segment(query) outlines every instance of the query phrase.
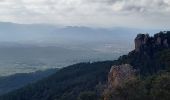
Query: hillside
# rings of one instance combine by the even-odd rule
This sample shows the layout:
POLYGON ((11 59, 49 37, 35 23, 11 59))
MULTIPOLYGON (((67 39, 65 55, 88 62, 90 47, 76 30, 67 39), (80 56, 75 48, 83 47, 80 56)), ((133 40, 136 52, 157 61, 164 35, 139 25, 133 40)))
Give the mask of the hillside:
POLYGON ((106 83, 107 79, 107 74, 110 69, 110 68, 113 63, 112 61, 106 61, 106 62, 86 63, 74 64, 76 65, 69 66, 60 70, 56 73, 47 78, 44 79, 34 84, 28 85, 28 86, 18 90, 5 95, 0 97, 0 100, 75 100, 77 99, 80 92, 88 91, 92 91, 93 93, 97 94, 98 86, 99 85, 106 83))
POLYGON ((34 84, 29 85, 25 87, 4 95, 0 97, 0 100, 98 100, 102 99, 107 100, 163 100, 169 100, 170 89, 169 85, 170 81, 170 66, 169 68, 170 62, 170 32, 168 31, 166 32, 162 32, 158 33, 153 36, 150 36, 146 34, 139 34, 135 39, 135 49, 127 55, 121 56, 118 60, 112 61, 99 62, 91 63, 82 63, 69 66, 60 70, 56 73, 34 84))
POLYGON ((48 70, 42 71, 38 71, 30 73, 20 73, 8 76, 1 76, 0 79, 0 95, 4 94, 11 91, 25 86, 29 84, 30 83, 31 83, 35 82, 39 80, 55 73, 58 69, 50 69, 48 70))
POLYGON ((117 65, 113 66, 112 67, 109 73, 107 86, 104 90, 103 95, 103 99, 106 100, 169 100, 170 98, 170 46, 170 32, 160 32, 151 37, 147 34, 139 34, 135 39, 135 50, 134 50, 127 55, 125 55, 121 57, 117 61, 117 65))

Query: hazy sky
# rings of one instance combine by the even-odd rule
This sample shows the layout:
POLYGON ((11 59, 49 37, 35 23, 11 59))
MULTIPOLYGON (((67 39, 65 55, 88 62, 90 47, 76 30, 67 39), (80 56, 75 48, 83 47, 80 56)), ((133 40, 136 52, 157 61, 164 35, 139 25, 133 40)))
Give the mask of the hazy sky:
POLYGON ((44 23, 62 25, 66 26, 70 25, 75 26, 83 26, 104 27, 112 27, 116 26, 127 27, 137 27, 160 28, 166 28, 170 27, 170 0, 0 0, 0 21, 14 22, 21 23, 44 23))

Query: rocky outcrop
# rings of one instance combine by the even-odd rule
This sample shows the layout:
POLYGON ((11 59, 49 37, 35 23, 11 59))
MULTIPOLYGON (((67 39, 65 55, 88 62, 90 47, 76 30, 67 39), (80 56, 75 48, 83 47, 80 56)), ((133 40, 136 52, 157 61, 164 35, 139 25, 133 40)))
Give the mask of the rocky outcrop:
POLYGON ((138 34, 136 38, 135 39, 135 52, 141 52, 150 53, 157 50, 158 49, 165 48, 169 48, 170 44, 170 40, 169 36, 170 32, 168 31, 163 31, 165 32, 161 32, 156 34, 152 37, 149 36, 149 34, 138 34))
POLYGON ((136 38, 135 39, 135 50, 136 52, 140 52, 141 49, 142 51, 142 46, 147 44, 149 40, 150 36, 149 38, 149 34, 138 34, 136 38))
POLYGON ((132 66, 131 66, 128 64, 124 64, 122 65, 112 66, 112 67, 109 73, 108 78, 108 87, 110 88, 111 87, 112 88, 120 86, 124 83, 126 82, 124 81, 130 80, 135 78, 135 71, 132 66))
POLYGON ((124 84, 125 83, 128 81, 130 81, 136 79, 136 75, 135 75, 136 73, 132 66, 128 64, 124 64, 120 65, 116 65, 112 66, 112 67, 109 73, 108 78, 108 84, 104 91, 103 96, 105 97, 102 99, 107 100, 111 100, 109 99, 111 95, 112 97, 112 94, 114 94, 115 89, 119 87, 122 87, 124 84))

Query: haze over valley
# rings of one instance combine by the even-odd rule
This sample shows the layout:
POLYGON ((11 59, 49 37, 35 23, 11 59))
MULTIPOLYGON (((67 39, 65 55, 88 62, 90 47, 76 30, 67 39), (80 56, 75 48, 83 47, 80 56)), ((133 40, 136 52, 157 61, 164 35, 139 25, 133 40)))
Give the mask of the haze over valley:
POLYGON ((100 28, 78 27, 74 27, 70 26, 66 27, 59 27, 54 25, 42 24, 20 24, 0 22, 0 28, 1 26, 0 35, 0 76, 9 75, 17 73, 24 73, 33 72, 39 70, 43 70, 53 68, 61 68, 71 64, 74 64, 80 62, 88 62, 108 60, 113 60, 121 55, 126 53, 134 48, 132 44, 133 43, 132 38, 135 37, 138 32, 143 32, 147 31, 153 33, 157 30, 136 29, 124 28, 116 27, 118 28, 100 28))

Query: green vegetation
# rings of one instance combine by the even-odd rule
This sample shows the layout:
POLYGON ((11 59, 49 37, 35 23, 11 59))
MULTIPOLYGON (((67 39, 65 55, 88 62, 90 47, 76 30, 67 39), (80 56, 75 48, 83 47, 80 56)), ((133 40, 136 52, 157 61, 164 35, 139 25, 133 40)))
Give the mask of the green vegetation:
POLYGON ((83 92, 79 94, 78 99, 79 100, 94 100, 98 98, 97 94, 95 92, 87 91, 88 92, 83 92))
POLYGON ((62 69, 53 75, 34 84, 31 84, 26 87, 23 88, 5 95, 0 97, 0 100, 73 100, 80 99, 78 100, 83 100, 86 98, 83 96, 87 96, 87 98, 92 98, 88 100, 91 100, 95 97, 101 95, 97 92, 101 89, 97 88, 101 85, 99 84, 106 84, 107 80, 107 76, 111 66, 112 66, 113 62, 111 61, 107 61, 105 62, 85 63, 76 64, 62 69))
POLYGON ((169 100, 170 98, 170 73, 166 72, 163 73, 154 75, 146 78, 142 80, 140 79, 135 80, 131 81, 129 81, 126 83, 121 87, 119 87, 116 89, 111 93, 109 93, 109 97, 108 100, 169 100))
POLYGON ((148 56, 147 54, 140 53, 136 53, 133 51, 131 52, 127 55, 122 56, 116 61, 118 65, 119 64, 125 64, 127 63, 133 66, 140 74, 140 75, 145 76, 151 75, 156 73, 160 71, 161 70, 166 70, 170 69, 170 49, 162 49, 161 51, 155 52, 152 56, 148 56))

